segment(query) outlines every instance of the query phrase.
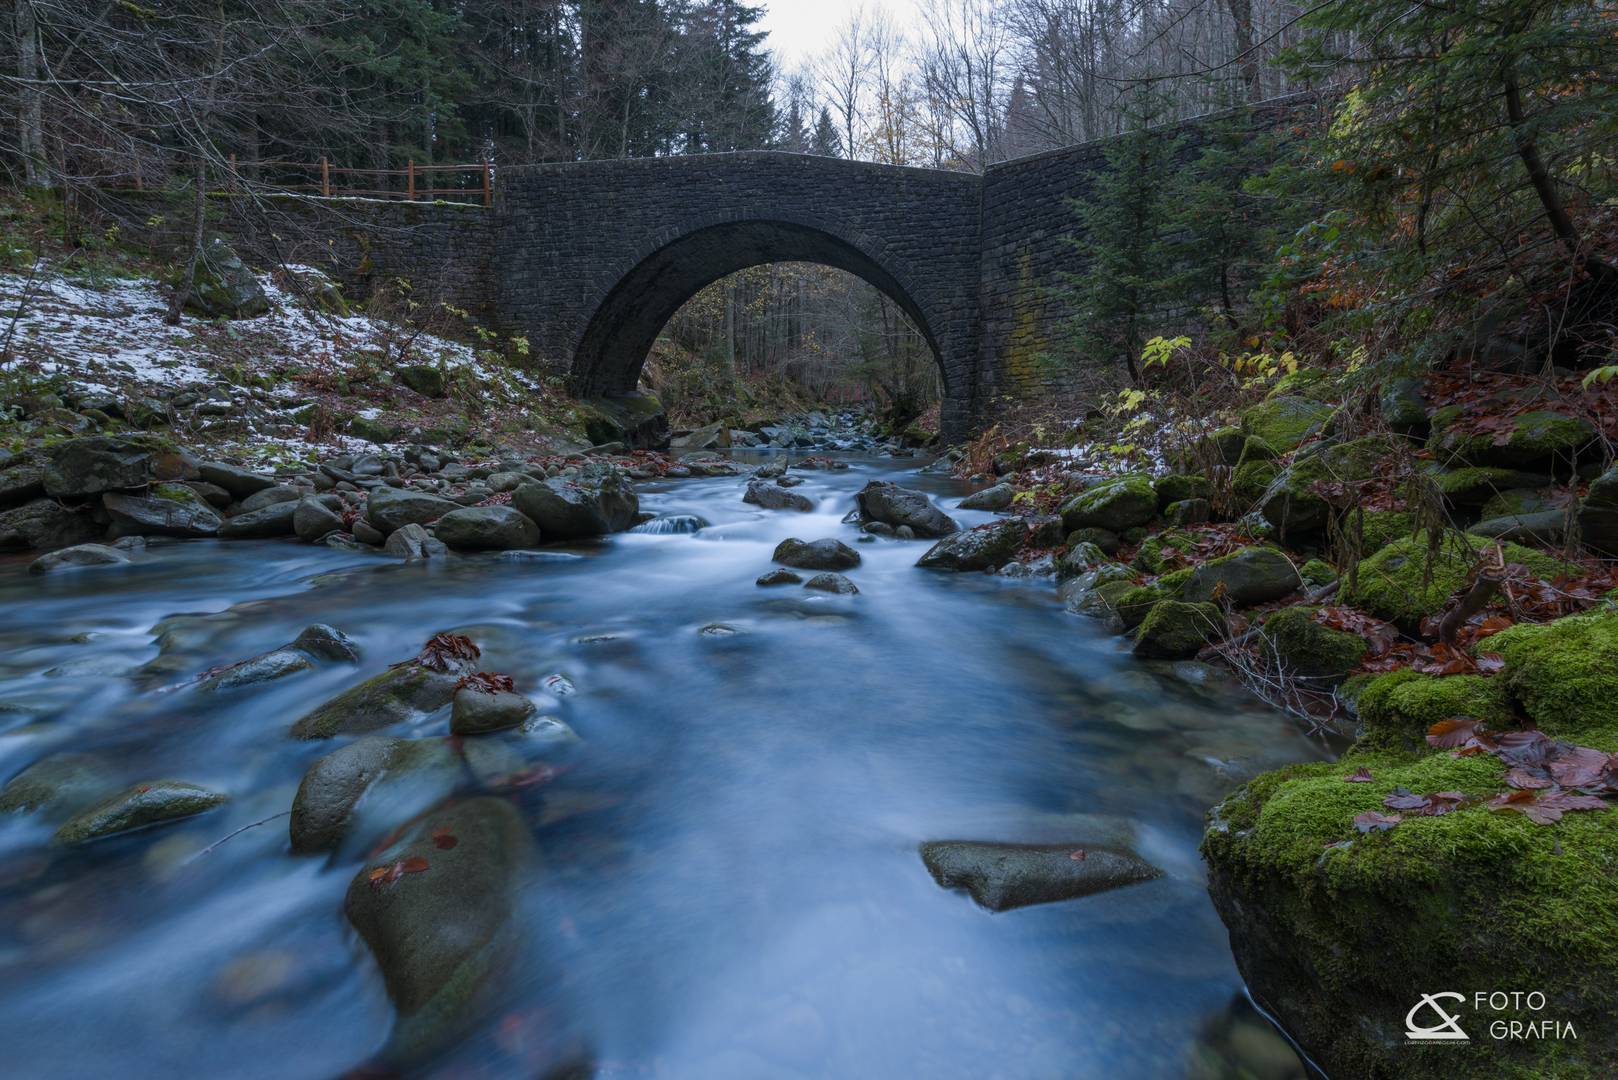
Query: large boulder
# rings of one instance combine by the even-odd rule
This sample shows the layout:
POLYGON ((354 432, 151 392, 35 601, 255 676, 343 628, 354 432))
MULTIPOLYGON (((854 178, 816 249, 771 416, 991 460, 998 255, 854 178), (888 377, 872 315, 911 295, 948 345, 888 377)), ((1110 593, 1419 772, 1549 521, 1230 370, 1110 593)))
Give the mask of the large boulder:
POLYGON ((1293 449, 1322 430, 1334 409, 1328 404, 1297 395, 1282 395, 1272 397, 1244 411, 1242 422, 1243 430, 1249 435, 1260 439, 1268 446, 1283 453, 1293 449))
POLYGON ((1356 484, 1370 479, 1382 472, 1381 463, 1392 447, 1387 439, 1374 436, 1321 448, 1313 453, 1303 453, 1269 485, 1259 505, 1265 519, 1287 537, 1319 532, 1325 529, 1331 516, 1331 504, 1322 493, 1335 487, 1351 492, 1356 484))
POLYGON ((294 534, 301 540, 312 543, 332 533, 343 531, 345 526, 342 516, 318 498, 306 497, 297 501, 294 508, 292 521, 294 534))
POLYGON ((199 538, 217 535, 225 520, 190 488, 180 484, 156 484, 145 496, 110 492, 102 496, 103 505, 113 524, 113 532, 119 536, 167 536, 185 538, 199 538))
POLYGON ((794 492, 766 480, 755 480, 749 482, 743 497, 744 502, 758 506, 764 509, 789 509, 801 512, 811 512, 815 505, 807 496, 794 492))
POLYGON ((1108 619, 1117 613, 1120 599, 1135 588, 1136 572, 1119 563, 1104 561, 1077 575, 1062 581, 1058 588, 1058 597, 1070 611, 1096 618, 1108 619))
POLYGON ((43 475, 45 492, 55 498, 80 498, 117 490, 141 488, 158 481, 198 478, 198 471, 190 459, 160 439, 143 435, 103 435, 65 440, 51 447, 43 475))
POLYGON ((227 801, 228 796, 190 783, 171 780, 154 780, 137 784, 110 796, 70 818, 56 832, 54 839, 64 845, 78 845, 108 836, 200 814, 227 801))
POLYGON ((998 912, 1031 905, 1079 898, 1154 879, 1163 873, 1131 852, 1092 846, 1087 842, 1059 845, 1034 845, 963 841, 935 841, 920 845, 922 860, 940 887, 965 890, 981 907, 998 912))
POLYGON ((28 567, 30 573, 38 574, 49 573, 64 570, 129 564, 131 560, 129 553, 121 549, 100 544, 89 543, 77 545, 47 553, 34 560, 28 567))
POLYGON ((883 522, 896 528, 908 526, 917 537, 940 538, 959 531, 958 524, 934 505, 925 493, 888 482, 875 480, 868 483, 856 496, 856 502, 865 521, 883 522))
POLYGON ((45 456, 39 453, 13 453, 0 450, 0 501, 0 508, 11 507, 43 497, 46 493, 44 484, 45 456))
POLYGON ((366 510, 366 520, 385 537, 408 524, 426 525, 433 522, 450 512, 461 508, 459 504, 449 499, 418 491, 381 487, 370 492, 366 510))
POLYGON ((1261 635, 1284 674, 1329 685, 1340 682, 1360 664, 1369 649, 1368 643, 1359 635, 1329 628, 1316 621, 1317 608, 1295 605, 1268 615, 1261 628, 1261 635))
POLYGON ((1065 503, 1060 509, 1063 526, 1068 531, 1091 527, 1122 533, 1131 528, 1145 525, 1156 517, 1158 510, 1158 497, 1150 477, 1143 474, 1130 474, 1101 482, 1080 493, 1065 503))
POLYGON ((393 828, 440 803, 453 792, 463 777, 462 762, 447 739, 400 739, 366 735, 315 761, 305 773, 292 805, 289 826, 291 849, 296 853, 333 850, 350 837, 357 846, 373 843, 393 828))
POLYGON ((249 512, 238 514, 225 520, 218 530, 218 535, 225 539, 268 539, 294 535, 296 514, 300 503, 283 501, 249 512))
POLYGON ((575 480, 556 478, 522 485, 513 493, 513 505, 536 524, 547 539, 572 539, 592 537, 625 530, 635 525, 639 507, 638 498, 631 482, 617 470, 611 467, 587 472, 575 480))
POLYGON ((222 238, 213 237, 204 245, 185 303, 186 310, 208 318, 247 318, 262 315, 270 311, 268 298, 255 276, 232 248, 222 238))
POLYGON ((959 510, 1002 511, 1008 509, 1011 505, 1016 493, 1015 489, 1009 482, 1001 482, 973 493, 962 499, 957 505, 959 510))
POLYGON ((1140 657, 1162 659, 1187 659, 1193 657, 1205 646, 1223 639, 1226 632, 1226 622, 1223 612, 1212 603, 1194 603, 1166 600, 1152 606, 1136 631, 1134 653, 1140 657))
POLYGON ((970 571, 992 571, 1013 560, 1028 538, 1028 525, 1019 518, 1006 518, 951 534, 941 540, 920 557, 916 565, 920 567, 961 572, 970 571))
POLYGON ((1195 603, 1222 599, 1237 607, 1245 607, 1280 599, 1295 592, 1302 587, 1301 577, 1287 556, 1275 549, 1255 546, 1246 548, 1196 567, 1186 581, 1182 591, 1182 599, 1195 603))
POLYGON ((40 498, 0 512, 0 552, 35 550, 48 551, 99 540, 105 531, 87 507, 69 507, 49 498, 40 498))
POLYGON ((527 517, 512 506, 492 505, 463 508, 447 513, 434 524, 433 533, 435 537, 452 548, 460 550, 501 550, 535 547, 541 540, 541 530, 527 517))
POLYGON ((235 499, 243 500, 261 491, 275 486, 274 477, 258 473, 228 463, 204 461, 199 464, 200 479, 224 489, 235 499))
POLYGON ((788 538, 778 545, 771 556, 774 562, 801 569, 838 571, 852 568, 860 564, 861 558, 857 551, 835 538, 824 538, 806 542, 797 538, 788 538))
POLYGON ((1578 511, 1578 521, 1581 538, 1586 545, 1607 555, 1618 555, 1618 465, 1603 472, 1592 484, 1578 511))
POLYGON ((618 442, 630 449, 645 449, 654 450, 666 448, 670 441, 669 423, 660 401, 654 394, 638 390, 628 394, 592 399, 579 406, 588 439, 595 445, 618 442))
POLYGON ((369 733, 436 710, 450 703, 459 680, 455 675, 410 663, 387 670, 353 687, 314 709, 296 722, 290 732, 298 739, 321 739, 343 734, 369 733))
POLYGON ((373 953, 398 1017, 383 1056, 397 1062, 419 1060, 452 1043, 482 1016, 482 1004, 522 942, 514 916, 532 846, 527 826, 510 804, 490 796, 465 801, 425 815, 397 841, 368 862, 353 879, 344 902, 345 915, 373 953))
MULTIPOLYGON (((1417 631, 1423 618, 1441 611, 1446 600, 1465 586, 1489 540, 1466 535, 1447 535, 1435 550, 1429 550, 1427 534, 1399 539, 1359 562, 1353 583, 1344 583, 1340 600, 1395 623, 1408 633, 1417 631)), ((1579 572, 1577 567, 1556 560, 1542 553, 1508 542, 1504 546, 1504 561, 1523 565, 1536 575, 1549 580, 1579 572)))
POLYGON ((669 445, 671 449, 700 450, 728 447, 731 443, 730 429, 726 423, 715 423, 671 438, 669 445))
POLYGON ((1428 448, 1437 460, 1444 464, 1523 469, 1540 467, 1566 473, 1571 470, 1581 451, 1596 440, 1598 433, 1591 421, 1546 410, 1538 410, 1511 417, 1511 427, 1502 431, 1467 431, 1463 422, 1475 413, 1471 407, 1447 406, 1433 413, 1428 448))

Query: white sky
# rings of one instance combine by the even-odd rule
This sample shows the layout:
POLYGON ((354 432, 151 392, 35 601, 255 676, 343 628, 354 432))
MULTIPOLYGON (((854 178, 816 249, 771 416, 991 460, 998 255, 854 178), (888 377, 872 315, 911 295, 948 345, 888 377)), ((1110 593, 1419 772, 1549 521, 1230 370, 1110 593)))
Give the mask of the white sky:
POLYGON ((888 11, 897 25, 908 33, 920 24, 922 0, 885 0, 880 4, 870 0, 862 4, 860 0, 764 0, 765 13, 760 24, 769 36, 765 46, 777 55, 783 70, 788 72, 825 51, 852 13, 861 6, 869 10, 880 7, 888 11))

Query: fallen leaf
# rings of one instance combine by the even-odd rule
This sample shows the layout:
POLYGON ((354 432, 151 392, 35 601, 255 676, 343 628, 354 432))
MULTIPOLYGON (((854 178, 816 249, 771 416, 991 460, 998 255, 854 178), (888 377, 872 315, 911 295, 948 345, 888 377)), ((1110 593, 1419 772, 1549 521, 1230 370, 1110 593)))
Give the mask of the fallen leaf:
POLYGON ((1353 783, 1358 783, 1373 782, 1373 777, 1368 767, 1360 766, 1351 774, 1343 777, 1344 782, 1353 783))
POLYGON ((1387 815, 1374 811, 1367 811, 1356 815, 1353 820, 1354 825, 1362 833, 1368 833, 1372 831, 1385 831, 1397 825, 1402 819, 1399 814, 1387 815))
POLYGON ((1074 861, 1084 861, 1087 857, 1087 852, 1083 849, 1076 849, 1069 854, 1069 858, 1074 861))
POLYGON ((1481 726, 1480 722, 1470 717, 1461 716, 1441 721, 1431 726, 1426 736, 1427 743, 1436 748, 1453 748, 1463 746, 1477 734, 1481 726))

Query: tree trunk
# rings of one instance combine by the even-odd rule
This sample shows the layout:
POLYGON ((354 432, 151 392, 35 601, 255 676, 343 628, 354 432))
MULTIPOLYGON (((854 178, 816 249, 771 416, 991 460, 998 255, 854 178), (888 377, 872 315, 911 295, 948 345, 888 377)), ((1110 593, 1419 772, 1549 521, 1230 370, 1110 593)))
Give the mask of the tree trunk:
POLYGON ((194 192, 192 230, 186 266, 175 287, 170 306, 165 318, 166 324, 175 325, 179 323, 181 310, 189 299, 193 290, 197 267, 201 257, 206 223, 206 157, 198 151, 194 160, 193 177, 194 192))
POLYGON ((37 19, 32 0, 16 0, 14 25, 17 48, 17 75, 20 83, 18 125, 20 155, 22 159, 24 184, 29 187, 41 187, 49 182, 44 151, 42 94, 38 85, 40 40, 37 19))

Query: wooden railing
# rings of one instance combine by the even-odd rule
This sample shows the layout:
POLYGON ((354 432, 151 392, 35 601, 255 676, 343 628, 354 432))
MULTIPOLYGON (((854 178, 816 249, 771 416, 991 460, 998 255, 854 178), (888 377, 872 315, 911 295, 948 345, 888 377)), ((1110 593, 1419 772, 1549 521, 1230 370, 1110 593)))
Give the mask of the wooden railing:
MULTIPOLYGON (((360 197, 409 201, 440 200, 492 207, 493 163, 486 161, 471 164, 419 165, 410 160, 403 169, 365 169, 334 166, 324 155, 316 163, 274 159, 240 163, 231 155, 225 190, 247 187, 331 197, 360 197)), ((122 185, 115 180, 103 186, 121 186, 143 191, 147 186, 137 168, 122 185)))

